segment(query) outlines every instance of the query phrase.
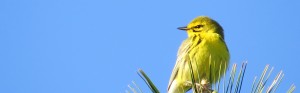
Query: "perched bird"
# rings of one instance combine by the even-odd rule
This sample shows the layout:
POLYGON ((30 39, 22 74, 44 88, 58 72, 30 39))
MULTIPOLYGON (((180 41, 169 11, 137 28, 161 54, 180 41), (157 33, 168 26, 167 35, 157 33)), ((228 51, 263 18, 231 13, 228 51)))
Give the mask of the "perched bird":
POLYGON ((188 35, 187 39, 183 41, 178 51, 176 63, 174 67, 169 81, 168 88, 168 93, 184 93, 193 87, 187 83, 191 81, 192 73, 194 77, 195 82, 199 83, 204 81, 210 84, 216 83, 226 71, 229 63, 230 55, 228 49, 224 40, 224 36, 223 29, 216 21, 206 16, 199 16, 193 20, 185 27, 180 27, 177 29, 186 31, 188 35), (191 67, 193 72, 191 72, 191 67))

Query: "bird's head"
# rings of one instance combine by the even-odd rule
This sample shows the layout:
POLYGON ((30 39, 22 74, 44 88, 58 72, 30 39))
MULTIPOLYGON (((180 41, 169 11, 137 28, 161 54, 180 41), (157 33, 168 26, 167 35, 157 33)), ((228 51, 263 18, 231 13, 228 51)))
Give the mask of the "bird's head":
POLYGON ((193 20, 185 27, 180 27, 177 29, 187 31, 189 37, 196 35, 199 35, 209 33, 216 33, 218 34, 224 39, 223 29, 222 28, 217 22, 210 18, 206 16, 200 16, 198 17, 193 20))

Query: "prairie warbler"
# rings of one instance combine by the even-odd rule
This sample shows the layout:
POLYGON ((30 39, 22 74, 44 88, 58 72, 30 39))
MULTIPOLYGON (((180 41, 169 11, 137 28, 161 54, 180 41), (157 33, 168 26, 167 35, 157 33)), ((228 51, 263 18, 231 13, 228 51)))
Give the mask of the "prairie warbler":
POLYGON ((204 16, 199 16, 193 20, 185 27, 180 27, 177 29, 186 31, 188 35, 187 39, 183 41, 178 51, 176 63, 173 69, 170 79, 168 87, 168 93, 184 93, 193 87, 187 83, 191 81, 191 72, 190 65, 191 63, 194 78, 197 83, 204 81, 210 84, 216 83, 226 71, 229 63, 230 55, 228 49, 224 40, 224 36, 223 29, 216 21, 208 17, 204 16))

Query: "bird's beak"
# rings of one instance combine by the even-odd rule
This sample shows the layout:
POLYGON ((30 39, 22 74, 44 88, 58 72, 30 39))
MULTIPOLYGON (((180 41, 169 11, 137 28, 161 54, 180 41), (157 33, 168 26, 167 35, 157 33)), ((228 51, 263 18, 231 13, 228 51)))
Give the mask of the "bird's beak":
POLYGON ((189 30, 186 26, 184 27, 178 27, 179 30, 186 30, 184 31, 189 30))

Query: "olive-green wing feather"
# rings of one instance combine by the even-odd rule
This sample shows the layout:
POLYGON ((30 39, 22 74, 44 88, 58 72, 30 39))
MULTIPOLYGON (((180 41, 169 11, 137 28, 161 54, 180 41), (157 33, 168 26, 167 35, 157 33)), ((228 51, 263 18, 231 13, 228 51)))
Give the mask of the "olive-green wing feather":
POLYGON ((181 67, 186 67, 184 66, 185 64, 185 58, 192 43, 191 39, 187 38, 189 39, 184 40, 179 48, 177 55, 177 58, 176 63, 173 69, 169 82, 168 86, 168 90, 170 89, 170 85, 171 86, 173 81, 176 77, 178 73, 179 69, 181 69, 181 67))

